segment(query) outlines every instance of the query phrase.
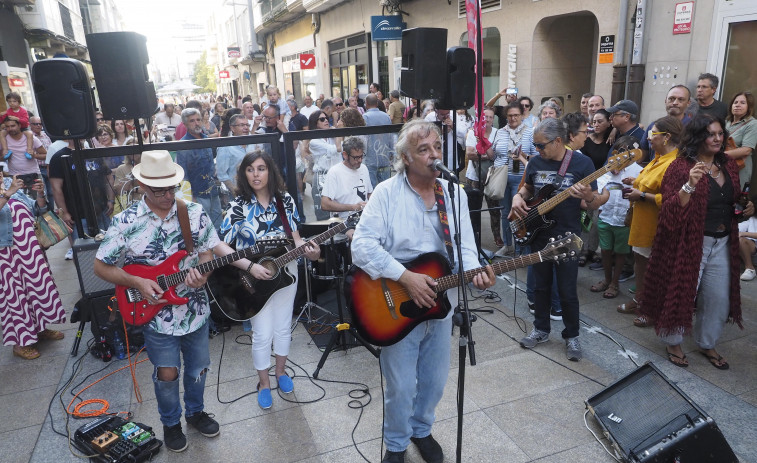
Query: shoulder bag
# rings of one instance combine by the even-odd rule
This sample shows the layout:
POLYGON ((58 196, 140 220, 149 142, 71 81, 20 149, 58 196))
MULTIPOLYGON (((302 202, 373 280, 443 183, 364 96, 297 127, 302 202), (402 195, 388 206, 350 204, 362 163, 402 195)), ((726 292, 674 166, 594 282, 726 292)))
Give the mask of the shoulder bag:
POLYGON ((41 248, 45 250, 65 239, 71 234, 72 230, 56 213, 50 210, 37 217, 34 226, 34 231, 41 248))
MULTIPOLYGON (((504 193, 508 178, 508 168, 506 163, 504 165, 496 167, 493 165, 488 169, 484 186, 484 195, 494 200, 500 200, 504 197, 504 193)), ((496 134, 493 146, 495 146, 497 141, 496 134)))

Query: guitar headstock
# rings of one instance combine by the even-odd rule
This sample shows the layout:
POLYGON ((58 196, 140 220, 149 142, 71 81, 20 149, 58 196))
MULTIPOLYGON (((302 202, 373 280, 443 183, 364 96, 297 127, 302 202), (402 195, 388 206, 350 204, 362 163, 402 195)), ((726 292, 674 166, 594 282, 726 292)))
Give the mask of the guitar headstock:
POLYGON ((550 241, 543 250, 539 251, 539 254, 543 260, 552 260, 558 262, 562 261, 566 262, 575 257, 580 252, 583 242, 578 236, 568 232, 565 237, 550 238, 550 241))
POLYGON ((362 209, 358 211, 356 211, 351 214, 345 219, 344 224, 347 230, 348 229, 355 228, 358 222, 359 222, 360 216, 362 213, 362 209))
POLYGON ((618 171, 628 166, 632 163, 641 160, 643 153, 641 149, 638 148, 620 152, 614 152, 609 158, 606 164, 609 169, 618 171))
POLYGON ((289 238, 285 235, 276 235, 274 236, 264 237, 257 240, 254 245, 263 251, 278 248, 292 244, 293 240, 289 238))

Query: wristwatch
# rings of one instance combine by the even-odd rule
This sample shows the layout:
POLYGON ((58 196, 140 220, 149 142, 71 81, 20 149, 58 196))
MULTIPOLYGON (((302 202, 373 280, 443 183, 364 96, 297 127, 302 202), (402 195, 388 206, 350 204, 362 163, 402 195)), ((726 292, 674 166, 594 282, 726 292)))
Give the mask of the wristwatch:
POLYGON ((6 192, 0 192, 0 198, 9 199, 9 197, 4 193, 6 192))
POLYGON ((640 197, 642 201, 645 201, 646 196, 646 192, 641 192, 641 193, 640 197))

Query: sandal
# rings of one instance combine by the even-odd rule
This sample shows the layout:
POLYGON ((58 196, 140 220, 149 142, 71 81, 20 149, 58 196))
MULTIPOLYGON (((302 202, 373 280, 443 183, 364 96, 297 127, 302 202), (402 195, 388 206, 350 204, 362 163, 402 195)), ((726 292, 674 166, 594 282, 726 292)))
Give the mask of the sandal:
POLYGON ((730 367, 727 361, 724 360, 722 356, 716 353, 715 355, 710 355, 705 351, 698 351, 704 356, 705 356, 714 367, 720 370, 728 370, 730 367))
POLYGON ((603 297, 607 299, 611 299, 617 297, 619 293, 619 289, 617 285, 611 285, 613 284, 609 285, 606 291, 604 292, 603 297))
POLYGON ((624 314, 635 314, 636 310, 639 306, 638 301, 633 297, 631 302, 621 304, 616 308, 617 312, 624 314))
POLYGON ((669 351, 667 346, 666 351, 669 362, 679 367, 685 368, 689 366, 688 361, 686 355, 680 356, 669 351))
POLYGON ((586 265, 587 261, 587 256, 583 255, 581 255, 578 260, 578 265, 579 267, 583 267, 586 265))
POLYGON ((60 340, 64 339, 64 335, 61 331, 55 330, 46 329, 38 333, 38 340, 60 340))
POLYGON ((604 280, 602 280, 596 284, 592 286, 591 285, 590 291, 593 292, 603 292, 607 290, 610 285, 604 280))
POLYGON ((17 356, 26 360, 30 360, 38 358, 41 354, 32 346, 13 346, 13 355, 17 356))
POLYGON ((651 319, 646 316, 642 315, 637 317, 636 317, 633 322, 634 326, 639 327, 650 327, 654 325, 654 320, 651 319))

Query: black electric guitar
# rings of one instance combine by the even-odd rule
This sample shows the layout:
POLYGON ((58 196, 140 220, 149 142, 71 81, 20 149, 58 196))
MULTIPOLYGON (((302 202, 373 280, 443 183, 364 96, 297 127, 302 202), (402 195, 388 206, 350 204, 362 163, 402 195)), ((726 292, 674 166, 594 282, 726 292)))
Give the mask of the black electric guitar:
MULTIPOLYGON (((374 280, 366 273, 354 265, 348 275, 344 290, 352 316, 352 321, 359 334, 370 343, 379 346, 388 346, 400 341, 416 326, 425 320, 446 318, 451 306, 445 297, 437 297, 434 306, 430 308, 418 307, 410 297, 405 287, 395 281, 382 278, 374 280)), ((575 257, 582 247, 581 238, 569 233, 565 237, 553 240, 541 251, 491 264, 494 273, 499 274, 546 261, 565 261, 575 257)), ((459 286, 458 275, 451 274, 447 258, 437 253, 426 253, 404 265, 411 271, 431 276, 438 283, 435 290, 439 296, 448 289, 459 286)), ((482 267, 464 272, 464 280, 469 283, 477 274, 486 270, 482 267)))
MULTIPOLYGON (((295 278, 286 267, 289 263, 305 254, 305 244, 290 250, 287 246, 279 248, 279 253, 274 252, 255 262, 270 271, 274 276, 269 280, 260 280, 256 279, 246 272, 241 273, 242 284, 249 294, 244 309, 244 318, 251 318, 262 310, 271 297, 277 292, 295 283, 295 278)), ((345 221, 312 238, 308 242, 320 245, 334 236, 356 226, 361 212, 356 212, 345 219, 345 221)))
MULTIPOLYGON (((526 204, 530 209, 525 216, 510 221, 509 225, 517 243, 521 245, 530 244, 538 233, 554 226, 555 221, 547 218, 545 215, 565 200, 571 197, 568 189, 552 196, 557 187, 553 184, 546 184, 531 198, 526 200, 526 204)), ((634 149, 611 156, 603 167, 578 182, 584 185, 588 185, 593 181, 612 170, 620 170, 641 159, 643 152, 639 149, 634 149)))

